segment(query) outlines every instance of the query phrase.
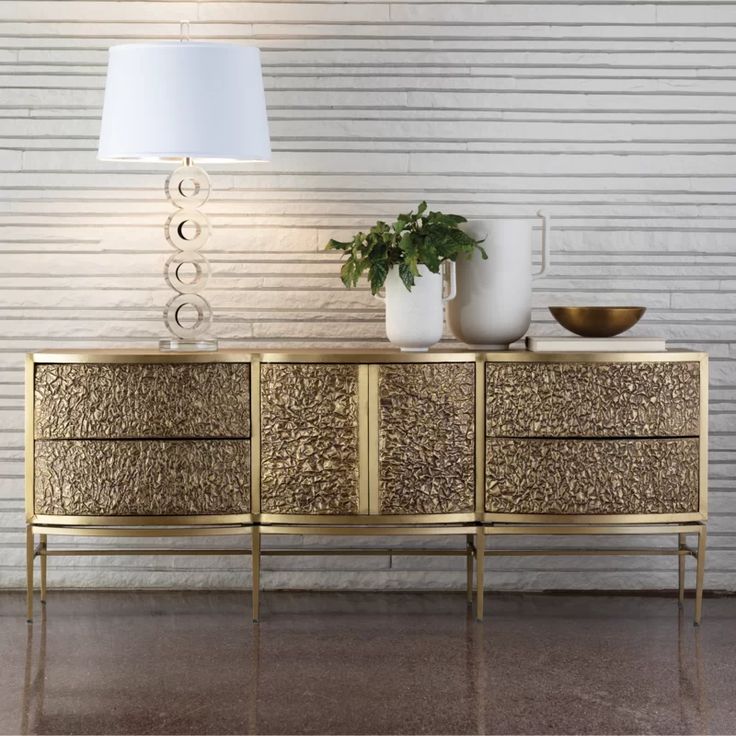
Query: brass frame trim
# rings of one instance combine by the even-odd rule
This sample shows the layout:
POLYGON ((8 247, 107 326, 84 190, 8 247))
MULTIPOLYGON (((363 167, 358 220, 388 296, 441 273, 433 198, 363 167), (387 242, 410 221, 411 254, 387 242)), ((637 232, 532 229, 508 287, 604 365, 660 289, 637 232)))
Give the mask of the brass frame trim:
POLYGON ((709 406, 709 360, 707 354, 700 354, 700 425, 699 442, 700 456, 699 479, 700 483, 699 506, 700 517, 704 522, 708 517, 708 470, 709 406))
POLYGON ((704 524, 700 522, 689 524, 657 524, 650 519, 649 524, 609 524, 601 523, 584 526, 576 526, 572 524, 499 524, 487 525, 486 530, 489 535, 596 535, 659 534, 698 533, 700 529, 704 528, 704 524))
POLYGON ((128 527, 99 527, 58 526, 33 524, 28 527, 32 534, 99 537, 172 537, 246 535, 250 534, 253 527, 240 525, 220 526, 173 527, 140 527, 136 528, 128 527))
POLYGON ((167 516, 87 516, 34 514, 28 521, 36 525, 75 525, 80 527, 97 526, 119 526, 124 525, 144 527, 151 526, 159 526, 216 525, 227 524, 238 525, 254 523, 254 514, 177 515, 167 516))
POLYGON ((330 515, 302 514, 260 514, 256 520, 257 524, 301 524, 333 526, 343 524, 367 525, 428 524, 455 524, 474 523, 478 522, 476 514, 472 512, 459 512, 444 514, 416 514, 412 515, 404 514, 399 515, 381 514, 330 515))
POLYGON ((369 474, 368 478, 369 488, 369 513, 373 516, 380 516, 380 402, 379 379, 379 365, 373 364, 368 366, 369 378, 368 389, 369 393, 368 416, 368 424, 370 435, 368 446, 368 460, 369 474))
POLYGON ((495 525, 499 523, 550 524, 589 524, 593 522, 611 525, 633 523, 645 524, 654 522, 664 524, 683 522, 697 522, 704 521, 705 517, 699 511, 676 514, 589 514, 570 515, 550 514, 524 514, 489 512, 483 513, 483 523, 495 525))
POLYGON ((403 556, 454 556, 467 557, 467 549, 426 548, 376 547, 363 548, 331 547, 316 549, 265 549, 261 551, 261 556, 340 556, 344 555, 355 556, 380 556, 384 555, 403 556))
POLYGON ((24 424, 25 435, 24 440, 24 465, 25 515, 26 523, 30 523, 35 515, 35 500, 34 496, 35 476, 35 366, 33 355, 27 354, 25 359, 24 382, 25 403, 24 424))
POLYGON ((358 369, 358 406, 359 482, 359 494, 358 515, 367 515, 371 512, 370 463, 371 454, 370 407, 370 394, 371 390, 370 375, 371 366, 360 365, 358 369))
POLYGON ((654 352, 558 352, 554 353, 510 350, 506 352, 488 352, 481 354, 485 362, 535 362, 539 363, 558 362, 596 363, 631 362, 695 362, 707 360, 707 353, 683 350, 654 352))
POLYGON ((400 352, 393 350, 360 351, 348 350, 331 350, 327 352, 305 350, 301 351, 271 352, 267 350, 259 354, 262 362, 291 363, 338 363, 345 364, 356 363, 370 365, 389 363, 465 362, 473 362, 476 358, 477 353, 464 351, 452 352, 400 352))
POLYGON ((486 549, 486 556, 688 556, 697 557, 697 551, 689 547, 668 550, 668 549, 650 547, 648 548, 626 548, 618 549, 596 548, 548 548, 543 550, 537 549, 486 549))
POLYGON ((250 508, 254 519, 259 517, 261 506, 261 440, 262 436, 261 415, 261 365, 260 356, 254 355, 251 360, 250 375, 250 404, 251 426, 251 454, 250 471, 251 475, 250 494, 250 508))
POLYGON ((486 415, 486 373, 485 368, 486 362, 480 354, 475 360, 475 509, 477 517, 481 520, 485 510, 485 491, 486 415))
POLYGON ((33 363, 159 363, 207 363, 230 362, 252 362, 252 358, 258 354, 252 351, 240 350, 226 350, 180 353, 171 353, 134 349, 102 349, 93 351, 79 350, 53 350, 36 352, 29 354, 33 363))
POLYGON ((653 352, 535 352, 523 350, 493 351, 431 351, 420 353, 404 353, 389 349, 356 351, 352 349, 323 351, 303 350, 272 351, 237 349, 225 349, 214 352, 162 353, 157 351, 136 349, 58 350, 51 349, 28 353, 33 363, 168 363, 251 362, 255 358, 262 362, 355 363, 376 364, 387 363, 436 362, 471 362, 477 360, 488 362, 581 362, 595 363, 618 362, 692 362, 708 358, 705 352, 684 350, 653 352))
POLYGON ((99 548, 97 549, 79 549, 51 550, 39 553, 42 556, 50 557, 73 556, 136 556, 140 555, 153 556, 204 556, 208 555, 227 556, 251 556, 251 549, 221 548, 180 548, 176 549, 138 548, 99 548))
POLYGON ((375 526, 360 526, 353 524, 346 526, 327 525, 285 524, 274 524, 270 525, 260 525, 258 528, 261 534, 295 535, 310 536, 314 535, 357 536, 386 536, 391 535, 404 536, 439 535, 466 535, 476 530, 475 525, 461 525, 389 526, 385 525, 375 526))

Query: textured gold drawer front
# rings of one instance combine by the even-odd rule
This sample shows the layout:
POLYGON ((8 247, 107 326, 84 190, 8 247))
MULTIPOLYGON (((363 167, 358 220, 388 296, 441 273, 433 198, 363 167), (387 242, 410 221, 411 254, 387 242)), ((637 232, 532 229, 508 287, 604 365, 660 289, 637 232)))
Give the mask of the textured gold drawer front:
POLYGON ((424 364, 390 364, 378 366, 378 471, 379 514, 438 514, 474 511, 475 367, 473 363, 428 363, 424 364))
POLYGON ((35 513, 55 515, 184 515, 250 513, 250 441, 243 440, 49 440, 35 442, 35 513))
POLYGON ((359 373, 357 365, 333 364, 290 364, 264 363, 261 367, 261 509, 262 513, 307 514, 355 514, 359 508, 359 373))
POLYGON ((697 512, 699 504, 699 443, 697 439, 594 440, 519 439, 495 439, 487 441, 486 456, 486 511, 492 513, 535 514, 664 514, 697 512))
POLYGON ((659 436, 697 436, 699 432, 699 362, 605 363, 519 363, 489 363, 486 368, 486 436, 532 437, 659 436))
POLYGON ((247 363, 215 363, 186 364, 120 364, 38 364, 35 370, 35 438, 134 438, 157 437, 250 437, 249 367, 247 363))

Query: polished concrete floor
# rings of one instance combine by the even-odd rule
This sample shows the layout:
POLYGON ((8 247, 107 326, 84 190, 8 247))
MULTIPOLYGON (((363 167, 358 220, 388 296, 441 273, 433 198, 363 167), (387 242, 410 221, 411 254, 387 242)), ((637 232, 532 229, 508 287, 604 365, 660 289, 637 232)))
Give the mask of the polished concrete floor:
POLYGON ((736 598, 712 598, 705 601, 703 626, 692 627, 692 600, 681 613, 673 598, 618 596, 488 595, 486 622, 478 625, 468 616, 462 594, 266 593, 260 626, 249 622, 248 596, 232 593, 81 593, 54 591, 33 626, 25 624, 22 594, 0 593, 0 733, 83 734, 191 734, 270 733, 350 734, 435 733, 567 733, 736 733, 736 598))

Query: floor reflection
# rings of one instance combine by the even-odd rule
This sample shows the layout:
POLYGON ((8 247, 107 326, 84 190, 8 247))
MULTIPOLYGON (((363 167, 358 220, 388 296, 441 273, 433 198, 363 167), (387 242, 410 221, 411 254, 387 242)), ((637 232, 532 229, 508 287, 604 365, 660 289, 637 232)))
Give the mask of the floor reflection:
POLYGON ((679 702, 682 721, 686 726, 686 730, 693 733, 710 733, 707 705, 704 683, 703 660, 701 650, 702 626, 694 627, 682 608, 679 608, 677 635, 679 702))
POLYGON ((40 719, 39 714, 43 713, 43 703, 46 678, 46 644, 47 638, 46 607, 42 606, 34 625, 26 625, 26 653, 23 688, 22 693, 21 720, 19 733, 23 735, 36 732, 35 727, 40 719), (38 644, 34 648, 34 638, 38 644))
POLYGON ((251 625, 243 595, 186 593, 106 594, 57 593, 26 630, 25 665, 17 670, 20 723, 0 722, 1 733, 600 733, 710 733, 736 730, 736 713, 729 693, 736 675, 736 600, 708 601, 709 607, 722 610, 699 628, 692 627, 689 608, 679 612, 671 599, 551 596, 491 596, 487 620, 478 626, 458 594, 268 594, 261 625, 251 625))

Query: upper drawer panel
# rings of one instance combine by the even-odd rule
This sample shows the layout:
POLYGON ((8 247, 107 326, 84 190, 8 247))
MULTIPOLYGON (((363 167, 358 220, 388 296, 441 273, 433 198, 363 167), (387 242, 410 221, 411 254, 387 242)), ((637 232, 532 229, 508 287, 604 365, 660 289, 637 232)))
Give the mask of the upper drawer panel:
POLYGON ((692 436, 699 434, 699 362, 670 362, 554 363, 533 362, 503 363, 488 363, 486 370, 486 431, 488 436, 531 437, 692 436))
POLYGON ((105 438, 250 437, 249 367, 247 363, 213 363, 87 364, 38 364, 35 369, 35 439, 105 438))

